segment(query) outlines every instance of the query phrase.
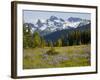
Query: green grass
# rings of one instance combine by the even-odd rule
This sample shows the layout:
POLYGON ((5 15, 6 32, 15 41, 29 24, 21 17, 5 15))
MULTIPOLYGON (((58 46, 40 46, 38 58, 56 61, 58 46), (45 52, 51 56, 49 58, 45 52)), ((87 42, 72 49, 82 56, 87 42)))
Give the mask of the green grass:
POLYGON ((56 52, 60 53, 59 54, 53 55, 48 55, 45 53, 51 49, 50 47, 41 48, 25 49, 24 48, 24 52, 23 55, 24 53, 23 60, 23 69, 29 69, 44 68, 50 68, 65 67, 71 67, 88 66, 92 65, 90 63, 90 50, 91 52, 90 47, 90 45, 78 45, 80 46, 76 46, 60 47, 54 47, 56 52))

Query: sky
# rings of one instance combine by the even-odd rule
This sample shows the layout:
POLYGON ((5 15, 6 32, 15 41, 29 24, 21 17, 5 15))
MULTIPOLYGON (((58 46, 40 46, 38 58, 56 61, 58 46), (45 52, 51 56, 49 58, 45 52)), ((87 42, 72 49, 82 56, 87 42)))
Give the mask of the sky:
POLYGON ((49 18, 51 17, 49 16, 55 16, 59 18, 61 18, 65 20, 66 20, 70 17, 75 17, 85 19, 91 20, 91 14, 89 13, 83 13, 69 12, 59 12, 55 11, 57 12, 53 11, 44 11, 30 10, 23 10, 23 19, 25 24, 26 22, 29 23, 36 23, 38 19, 42 19, 40 20, 44 21, 49 18))

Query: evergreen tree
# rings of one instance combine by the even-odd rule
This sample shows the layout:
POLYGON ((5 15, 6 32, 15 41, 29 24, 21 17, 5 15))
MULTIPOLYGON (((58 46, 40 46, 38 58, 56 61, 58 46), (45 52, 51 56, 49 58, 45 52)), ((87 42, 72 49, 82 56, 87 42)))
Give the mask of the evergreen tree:
POLYGON ((75 44, 78 45, 80 44, 80 31, 76 30, 74 35, 75 37, 75 44))
POLYGON ((69 46, 72 46, 74 43, 74 39, 75 35, 74 37, 74 31, 72 31, 72 32, 68 34, 68 40, 69 46))
POLYGON ((48 45, 49 47, 53 47, 53 42, 52 41, 48 41, 48 45))
POLYGON ((26 48, 32 47, 33 43, 32 42, 32 35, 30 33, 30 29, 28 25, 26 26, 27 25, 23 25, 23 47, 26 48))
POLYGON ((34 32, 33 37, 33 43, 34 47, 40 47, 41 43, 41 38, 38 32, 34 32))
POLYGON ((58 39, 56 45, 57 47, 61 47, 62 45, 62 40, 60 39, 58 39))
POLYGON ((46 45, 46 43, 43 37, 41 37, 41 47, 43 47, 43 49, 46 45))
POLYGON ((87 44, 91 42, 91 35, 90 30, 86 30, 86 31, 81 32, 81 43, 83 44, 87 44))

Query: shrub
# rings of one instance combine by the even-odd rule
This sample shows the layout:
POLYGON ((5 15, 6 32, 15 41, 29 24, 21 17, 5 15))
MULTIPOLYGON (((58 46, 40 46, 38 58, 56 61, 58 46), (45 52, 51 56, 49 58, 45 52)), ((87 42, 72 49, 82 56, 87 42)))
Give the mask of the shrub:
POLYGON ((58 52, 53 48, 52 48, 46 52, 46 54, 51 55, 56 55, 60 53, 58 52))

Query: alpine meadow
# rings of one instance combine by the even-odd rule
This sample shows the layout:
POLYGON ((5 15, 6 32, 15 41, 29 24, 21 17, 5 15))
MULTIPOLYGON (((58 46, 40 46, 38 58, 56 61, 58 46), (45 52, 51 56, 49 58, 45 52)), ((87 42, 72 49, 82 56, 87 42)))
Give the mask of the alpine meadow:
POLYGON ((70 67, 91 66, 91 27, 91 15, 88 13, 83 13, 67 12, 63 12, 45 11, 38 11, 32 10, 34 11, 28 10, 24 10, 23 13, 23 69, 29 69, 48 68, 53 68, 70 67))

